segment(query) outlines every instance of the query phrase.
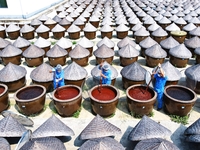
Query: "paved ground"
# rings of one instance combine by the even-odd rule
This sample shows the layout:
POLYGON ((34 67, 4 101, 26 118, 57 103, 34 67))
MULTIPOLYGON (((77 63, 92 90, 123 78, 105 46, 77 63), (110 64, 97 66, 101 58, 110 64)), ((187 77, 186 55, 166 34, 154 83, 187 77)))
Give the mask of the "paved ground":
MULTIPOLYGON (((92 78, 90 74, 91 69, 95 67, 95 56, 90 57, 88 65, 84 68, 88 71, 88 77, 85 84, 83 93, 82 109, 79 118, 69 117, 63 118, 56 114, 55 115, 59 118, 75 132, 75 136, 68 138, 62 138, 62 142, 63 141, 67 149, 72 150, 78 149, 84 141, 79 140, 78 137, 81 132, 95 116, 91 112, 91 107, 90 102, 87 91, 85 89, 89 89, 94 86, 92 78)), ((114 116, 106 119, 106 120, 120 128, 122 130, 122 134, 115 137, 115 139, 121 143, 128 150, 133 149, 135 143, 128 140, 128 136, 130 132, 133 128, 140 120, 132 117, 129 113, 127 108, 125 91, 122 87, 122 82, 120 72, 122 68, 119 64, 119 58, 116 54, 112 65, 116 68, 118 72, 118 76, 116 80, 115 86, 119 89, 120 93, 119 104, 118 104, 116 112, 114 116)), ((156 107, 153 111, 154 115, 150 118, 159 123, 167 128, 173 132, 169 140, 173 142, 176 145, 182 150, 191 150, 200 149, 200 146, 196 144, 184 142, 184 138, 183 133, 186 128, 200 117, 199 98, 198 94, 198 99, 195 105, 190 114, 189 120, 189 124, 185 125, 179 124, 171 121, 169 116, 162 111, 156 111, 156 107)), ((53 105, 51 99, 51 94, 47 92, 46 97, 45 110, 41 113, 36 116, 31 118, 34 122, 34 126, 28 128, 33 131, 41 125, 45 121, 54 113, 52 110, 53 105)), ((23 57, 22 61, 21 66, 25 67, 28 71, 26 76, 27 80, 27 86, 32 84, 30 78, 30 73, 34 68, 27 67, 23 57)), ((11 103, 9 110, 17 112, 15 104, 15 100, 13 98, 13 93, 10 93, 9 96, 11 103)), ((179 82, 180 85, 185 85, 185 81, 184 68, 179 68, 183 75, 179 82)), ((145 66, 145 59, 140 56, 138 62, 144 67, 150 71, 153 69, 145 66)), ((92 40, 95 44, 102 39, 99 37, 100 33, 98 30, 96 39, 92 40)), ((116 38, 116 34, 115 31, 112 40, 116 43, 121 40, 116 38)), ((187 67, 191 66, 195 63, 194 59, 191 59, 187 67)), ((11 144, 12 150, 14 150, 16 143, 12 141, 13 144, 11 144)), ((67 64, 63 68, 70 64, 71 60, 67 57, 67 64)), ((50 16, 55 16, 55 10, 48 15, 50 16)), ((132 32, 129 32, 129 37, 132 38, 132 32)), ((54 39, 50 38, 49 41, 55 41, 54 39)), ((119 49, 115 46, 115 52, 119 49)), ((44 62, 48 63, 47 57, 44 62)), ((0 68, 3 68, 4 66, 0 64, 0 68)), ((81 33, 81 37, 83 37, 83 33, 81 33)), ((94 46, 94 50, 97 48, 94 46)), ((4 118, 1 115, 0 118, 4 118)), ((68 35, 65 36, 68 38, 68 35)), ((35 39, 31 41, 35 41, 35 39)), ((139 49, 139 45, 137 48, 139 49)))

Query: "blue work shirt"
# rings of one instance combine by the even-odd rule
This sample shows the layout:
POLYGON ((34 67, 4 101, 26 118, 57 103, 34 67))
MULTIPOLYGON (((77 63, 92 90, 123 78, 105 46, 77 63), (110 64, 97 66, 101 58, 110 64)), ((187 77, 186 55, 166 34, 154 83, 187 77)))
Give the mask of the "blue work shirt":
POLYGON ((65 85, 64 80, 64 72, 62 69, 59 73, 57 70, 54 72, 53 83, 54 81, 54 89, 56 89, 58 87, 64 86, 65 85), (58 79, 61 78, 63 79, 61 80, 56 84, 56 79, 58 79))
POLYGON ((102 75, 103 73, 106 77, 107 78, 102 77, 102 84, 111 84, 111 70, 110 69, 106 71, 103 69, 102 70, 102 75))
POLYGON ((164 92, 165 85, 167 80, 167 76, 163 77, 162 77, 157 74, 155 74, 154 77, 156 81, 155 80, 154 87, 155 91, 159 93, 162 92, 164 92))

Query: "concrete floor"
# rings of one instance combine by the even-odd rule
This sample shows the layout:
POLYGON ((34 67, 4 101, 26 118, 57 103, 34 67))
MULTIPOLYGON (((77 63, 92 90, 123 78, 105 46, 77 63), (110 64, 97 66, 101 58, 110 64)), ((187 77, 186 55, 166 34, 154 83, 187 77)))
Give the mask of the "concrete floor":
MULTIPOLYGON (((34 127, 26 127, 33 131, 36 129, 53 114, 55 114, 57 117, 74 131, 75 135, 70 138, 61 138, 61 139, 68 150, 73 150, 77 149, 82 145, 84 141, 79 140, 78 137, 81 132, 95 116, 91 112, 91 106, 87 91, 94 86, 92 78, 90 72, 95 66, 95 57, 93 56, 89 58, 89 63, 85 68, 88 73, 88 77, 84 86, 82 95, 83 97, 82 103, 82 107, 79 118, 69 117, 63 118, 53 112, 52 108, 53 104, 51 98, 51 94, 49 93, 46 94, 46 100, 45 107, 44 111, 34 117, 30 117, 34 122, 34 127)), ((134 127, 140 120, 135 118, 131 116, 127 109, 126 96, 125 90, 122 87, 122 82, 120 72, 122 68, 120 65, 119 58, 116 53, 112 65, 116 68, 118 72, 118 76, 115 83, 115 87, 119 90, 120 94, 119 103, 117 107, 116 112, 114 116, 110 118, 106 118, 106 120, 113 124, 121 129, 122 133, 123 134, 113 137, 118 141, 128 150, 133 150, 135 143, 128 140, 128 136, 131 131, 134 127)), ((200 117, 199 98, 198 94, 198 99, 194 107, 191 111, 189 119, 189 124, 185 125, 179 124, 171 121, 169 116, 162 111, 157 111, 156 108, 153 111, 154 115, 150 118, 157 122, 158 122, 162 125, 171 130, 172 134, 169 140, 172 142, 182 150, 194 150, 200 149, 200 145, 192 143, 185 142, 183 133, 185 129, 200 117)), ((177 68, 182 72, 182 77, 179 82, 180 85, 185 85, 185 79, 184 70, 195 63, 195 59, 190 59, 188 66, 185 68, 177 68)), ((27 86, 31 84, 30 74, 33 69, 27 66, 23 57, 22 61, 21 66, 25 67, 27 71, 27 76, 26 74, 27 82, 27 86)), ((15 102, 13 95, 15 93, 10 93, 9 96, 11 103, 9 110, 18 113, 16 109, 15 102)), ((151 72, 152 68, 147 67, 145 64, 145 58, 139 57, 138 62, 146 69, 151 72)), ((116 38, 116 34, 115 31, 112 39, 115 43, 115 53, 118 49, 116 44, 121 40, 116 38)), ((94 50, 96 50, 96 43, 101 40, 99 31, 97 31, 97 38, 91 41, 95 43, 94 50)), ((11 149, 14 150, 16 146, 16 142, 12 141, 11 149)), ((64 68, 71 63, 70 58, 67 58, 67 64, 62 68, 64 68)), ((50 16, 55 16, 55 10, 48 15, 50 16)), ((132 32, 129 31, 129 37, 133 39, 132 36, 132 32)), ((50 37, 48 40, 53 41, 57 41, 50 37)), ((48 63, 48 59, 46 57, 44 62, 48 63)), ((0 70, 4 67, 1 63, 0 65, 0 70)), ((81 31, 81 37, 85 36, 81 31)), ((77 42, 80 40, 72 40, 77 42)), ((0 119, 3 118, 1 115, 0 119)), ((68 38, 68 35, 65 36, 68 38)), ((34 39, 33 42, 37 39, 34 39)), ((136 47, 139 49, 139 46, 136 47)), ((167 61, 168 59, 164 60, 167 61)))

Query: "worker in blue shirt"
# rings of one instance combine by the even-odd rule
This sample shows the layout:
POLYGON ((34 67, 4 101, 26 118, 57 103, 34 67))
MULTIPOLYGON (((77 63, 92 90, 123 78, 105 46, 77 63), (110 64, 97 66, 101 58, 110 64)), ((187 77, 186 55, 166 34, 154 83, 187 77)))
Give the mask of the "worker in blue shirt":
POLYGON ((64 80, 64 72, 61 65, 59 63, 57 66, 50 71, 48 72, 53 73, 54 73, 53 78, 53 82, 54 90, 57 88, 65 85, 64 80))
POLYGON ((110 68, 108 64, 102 63, 100 65, 101 73, 100 71, 100 76, 102 79, 102 84, 106 84, 110 85, 111 83, 111 73, 112 75, 110 68))
POLYGON ((155 80, 154 85, 154 89, 157 93, 157 103, 158 101, 157 109, 158 111, 162 109, 163 105, 163 96, 165 85, 167 80, 167 76, 166 76, 164 71, 161 67, 161 65, 159 62, 158 66, 158 70, 157 72, 153 72, 153 74, 152 74, 155 80))

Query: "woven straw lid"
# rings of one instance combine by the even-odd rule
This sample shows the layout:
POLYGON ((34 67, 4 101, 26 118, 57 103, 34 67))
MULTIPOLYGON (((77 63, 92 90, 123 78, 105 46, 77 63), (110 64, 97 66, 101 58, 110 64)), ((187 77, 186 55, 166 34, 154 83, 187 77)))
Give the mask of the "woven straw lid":
POLYGON ((0 26, 0 31, 4 31, 5 29, 5 27, 1 25, 0 26))
POLYGON ((194 52, 196 55, 200 55, 200 47, 199 47, 195 49, 194 52))
POLYGON ((141 47, 146 49, 158 43, 150 37, 148 37, 146 38, 139 43, 139 44, 141 47))
POLYGON ((141 17, 145 17, 147 15, 144 11, 140 11, 136 13, 137 15, 137 16, 141 17))
POLYGON ((31 32, 35 30, 34 28, 26 24, 21 28, 20 32, 22 33, 26 33, 31 32))
MULTIPOLYGON (((185 21, 189 22, 189 19, 190 21, 193 17, 189 14, 188 14, 183 17, 185 21)), ((174 19, 174 21, 175 21, 175 20, 174 19)))
POLYGON ((19 36, 17 39, 16 41, 15 39, 15 43, 14 41, 13 46, 17 47, 18 48, 22 48, 30 45, 31 43, 27 40, 19 36))
POLYGON ((179 18, 173 22, 177 23, 176 24, 186 25, 188 23, 181 17, 179 18))
POLYGON ((196 17, 192 17, 189 21, 190 23, 199 24, 200 22, 200 20, 196 17))
POLYGON ((36 29, 37 34, 38 33, 42 33, 50 31, 50 30, 51 29, 46 26, 42 24, 36 29))
POLYGON ((127 36, 128 37, 123 38, 122 40, 117 43, 117 45, 119 49, 127 45, 128 44, 132 46, 132 47, 136 47, 136 43, 127 36))
POLYGON ((120 24, 115 30, 118 32, 124 32, 129 30, 129 26, 128 28, 125 24, 120 24))
POLYGON ((141 27, 145 27, 143 25, 138 23, 139 24, 134 25, 131 29, 132 31, 136 31, 140 29, 141 27))
POLYGON ((120 72, 121 75, 126 78, 130 80, 137 81, 141 81, 145 80, 146 69, 145 69, 137 62, 135 62, 129 65, 124 67, 120 72))
POLYGON ((9 45, 6 46, 1 52, 0 56, 3 57, 11 57, 15 56, 20 55, 22 54, 22 50, 14 46, 9 44, 9 45))
POLYGON ((174 23, 171 24, 164 29, 168 31, 170 32, 173 31, 180 31, 180 28, 174 23))
POLYGON ((84 36, 84 37, 79 40, 78 44, 85 48, 89 48, 94 46, 94 43, 84 36))
POLYGON ((45 53, 46 52, 42 49, 34 45, 31 45, 30 47, 25 50, 22 54, 24 57, 29 58, 37 58, 43 56, 45 53))
POLYGON ((56 22, 59 23, 62 19, 56 15, 56 17, 55 15, 52 19, 56 22))
POLYGON ((49 17, 45 14, 43 14, 37 18, 41 21, 45 21, 48 20, 49 17))
POLYGON ((200 27, 198 27, 194 29, 190 31, 189 30, 189 34, 195 36, 200 36, 200 27))
POLYGON ((135 24, 135 25, 139 24, 143 24, 142 23, 137 17, 133 18, 132 17, 128 19, 129 23, 131 24, 135 24))
POLYGON ((73 45, 71 41, 63 37, 61 39, 56 42, 56 44, 65 49, 72 47, 72 45, 73 45))
POLYGON ((100 31, 103 32, 110 32, 114 30, 109 24, 105 23, 101 28, 100 31))
POLYGON ((114 139, 110 137, 101 137, 103 138, 91 139, 89 140, 84 143, 79 149, 80 150, 125 150, 125 148, 118 142, 114 139))
POLYGON ((51 42, 41 37, 40 37, 35 41, 34 45, 35 45, 41 48, 47 47, 51 45, 51 42))
POLYGON ((53 115, 48 119, 33 132, 31 137, 34 138, 48 137, 65 136, 73 136, 74 134, 73 130, 66 125, 59 119, 54 115, 53 115))
POLYGON ((56 24, 56 21, 52 20, 54 19, 48 18, 44 23, 44 25, 47 25, 56 24))
POLYGON ((185 135, 192 135, 196 134, 200 135, 200 118, 198 119, 187 128, 184 132, 185 135))
POLYGON ((150 14, 150 16, 154 17, 154 18, 158 16, 159 15, 154 9, 150 14))
POLYGON ((160 24, 167 24, 172 22, 168 19, 169 18, 164 17, 162 19, 157 22, 160 24))
POLYGON ((70 21, 65 18, 64 18, 58 22, 60 23, 58 24, 63 25, 70 25, 72 23, 70 21))
POLYGON ((92 15, 89 20, 91 22, 95 22, 100 21, 98 17, 96 15, 92 15))
POLYGON ((170 37, 169 37, 166 39, 161 41, 160 44, 163 48, 168 49, 170 49, 179 45, 179 42, 175 40, 171 35, 170 37))
POLYGON ((88 50, 80 45, 78 44, 69 52, 69 56, 72 58, 77 58, 75 59, 82 58, 89 56, 90 53, 89 50, 88 50))
POLYGON ((179 17, 184 17, 185 15, 181 10, 179 11, 175 14, 179 17))
POLYGON ((115 52, 104 44, 102 45, 96 50, 95 50, 93 54, 97 57, 101 58, 105 58, 112 57, 115 55, 115 52))
POLYGON ((149 31, 147 31, 145 27, 142 27, 133 34, 136 36, 149 36, 150 35, 149 31))
POLYGON ((12 44, 11 42, 0 37, 0 48, 5 48, 7 45, 12 44))
POLYGON ((99 47, 103 45, 104 43, 107 47, 112 48, 115 46, 115 43, 106 36, 104 38, 97 43, 97 47, 99 47))
POLYGON ((166 62, 160 65, 163 67, 161 68, 165 71, 165 75, 168 77, 167 81, 176 81, 180 79, 182 75, 181 76, 181 72, 168 61, 166 62))
POLYGON ((81 140, 90 139, 105 137, 110 136, 114 136, 118 134, 121 134, 121 130, 117 127, 114 125, 110 123, 104 119, 99 115, 97 114, 95 118, 90 122, 80 134, 80 138, 81 140))
POLYGON ((38 19, 36 18, 37 19, 33 19, 30 24, 33 26, 35 25, 39 25, 43 23, 38 19))
POLYGON ((56 45, 58 44, 54 45, 51 49, 47 51, 46 55, 47 57, 56 58, 64 56, 65 56, 69 53, 67 51, 58 45, 56 45))
POLYGON ((68 15, 66 18, 68 21, 73 22, 75 20, 73 18, 68 15))
POLYGON ((173 22, 178 19, 177 15, 173 15, 168 19, 171 20, 173 22))
POLYGON ((66 12, 60 12, 57 16, 60 18, 65 18, 67 14, 68 16, 68 13, 66 12))
POLYGON ((12 23, 6 28, 6 32, 12 32, 19 31, 20 30, 19 26, 16 25, 12 23))
POLYGON ((190 142, 200 143, 200 135, 198 134, 194 134, 196 135, 190 135, 185 138, 185 141, 190 142))
POLYGON ((0 70, 0 77, 1 75, 0 81, 3 82, 11 82, 16 81, 22 78, 26 75, 27 72, 25 68, 11 63, 8 63, 4 68, 0 70))
POLYGON ((57 138, 51 137, 46 137, 44 138, 40 138, 32 139, 24 144, 20 149, 21 150, 66 150, 66 149, 62 141, 57 138))
POLYGON ((167 138, 172 135, 171 131, 166 128, 160 124, 158 123, 146 116, 143 116, 141 120, 138 123, 133 129, 130 134, 129 133, 128 139, 132 141, 137 141, 153 138, 167 138))
POLYGON ((3 150, 11 150, 10 144, 8 142, 5 138, 0 138, 0 148, 3 150))
POLYGON ((151 17, 150 17, 144 21, 144 24, 151 24, 155 23, 154 19, 151 17))
POLYGON ((160 27, 151 33, 153 34, 151 35, 159 37, 163 36, 167 36, 169 34, 161 27, 160 27))
POLYGON ((166 51, 162 49, 160 45, 158 44, 156 44, 152 46, 151 47, 146 49, 145 52, 146 55, 151 57, 154 58, 165 58, 167 55, 166 51))
POLYGON ((156 22, 157 21, 158 22, 159 21, 163 18, 162 14, 159 14, 158 16, 154 18, 156 22))
POLYGON ((196 48, 200 47, 200 38, 197 36, 194 37, 189 39, 184 41, 184 42, 187 47, 195 49, 196 48))
POLYGON ((127 44, 127 45, 121 48, 118 52, 118 53, 120 57, 129 58, 135 57, 139 56, 140 52, 131 45, 129 44, 127 44))
POLYGON ((151 150, 179 150, 179 148, 171 142, 164 139, 158 138, 150 138, 152 139, 148 139, 140 141, 135 147, 134 150, 148 150, 146 149, 151 150))
MULTIPOLYGON (((99 79, 100 73, 100 68, 99 70, 100 65, 100 64, 96 66, 91 70, 91 76, 92 74, 93 78, 99 79)), ((103 65, 108 65, 112 73, 111 76, 111 80, 116 78, 118 75, 118 73, 116 69, 111 65, 105 61, 103 65)))
POLYGON ((165 11, 167 12, 163 13, 163 16, 167 17, 171 17, 172 15, 169 11, 165 11))
POLYGON ((73 24, 78 25, 84 25, 85 23, 82 19, 78 18, 73 22, 73 24))
POLYGON ((191 66, 186 69, 185 72, 186 77, 188 77, 188 78, 196 81, 200 81, 200 77, 199 73, 200 69, 200 64, 196 64, 196 65, 191 66))
POLYGON ((97 31, 97 28, 92 25, 93 24, 87 23, 85 27, 84 26, 83 31, 89 32, 93 32, 97 31))
POLYGON ((154 23, 147 28, 149 32, 150 31, 152 32, 156 30, 160 27, 156 22, 154 23))
POLYGON ((187 58, 185 59, 190 58, 192 57, 192 52, 191 54, 190 50, 187 49, 184 44, 179 44, 178 46, 174 47, 169 50, 169 54, 175 57, 182 58, 187 58))
POLYGON ((65 28, 58 24, 50 31, 55 32, 61 32, 65 31, 65 28))
POLYGON ((78 32, 81 30, 79 27, 74 24, 72 24, 67 30, 67 32, 71 33, 78 32))
POLYGON ((196 26, 192 23, 190 23, 185 26, 183 28, 184 31, 190 31, 196 28, 196 26))
POLYGON ((23 134, 27 129, 21 124, 11 116, 8 116, 6 117, 1 120, 0 121, 0 137, 21 137, 23 134))
POLYGON ((49 65, 45 63, 44 63, 42 64, 37 67, 31 72, 30 77, 31 79, 39 82, 46 82, 53 81, 53 74, 48 72, 53 69, 52 68, 50 65, 49 65))
POLYGON ((82 67, 75 62, 73 61, 71 64, 64 68, 64 79, 67 80, 80 80, 86 78, 88 74, 86 69, 82 67))

